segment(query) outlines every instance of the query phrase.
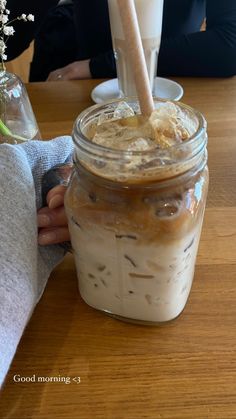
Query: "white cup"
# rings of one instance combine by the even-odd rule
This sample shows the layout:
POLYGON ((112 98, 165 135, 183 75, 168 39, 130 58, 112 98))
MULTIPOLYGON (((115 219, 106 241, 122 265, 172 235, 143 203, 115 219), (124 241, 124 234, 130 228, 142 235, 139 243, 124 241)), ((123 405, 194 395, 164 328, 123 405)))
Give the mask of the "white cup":
MULTIPOLYGON (((162 26, 163 6, 163 0, 134 0, 144 51, 150 83, 151 89, 153 93, 154 85, 154 80, 156 76, 158 56, 160 47, 162 26)), ((117 0, 108 0, 110 20, 114 53, 115 54, 120 93, 120 96, 137 96, 134 80, 132 73, 129 56, 129 51, 126 43, 119 12, 117 0)))

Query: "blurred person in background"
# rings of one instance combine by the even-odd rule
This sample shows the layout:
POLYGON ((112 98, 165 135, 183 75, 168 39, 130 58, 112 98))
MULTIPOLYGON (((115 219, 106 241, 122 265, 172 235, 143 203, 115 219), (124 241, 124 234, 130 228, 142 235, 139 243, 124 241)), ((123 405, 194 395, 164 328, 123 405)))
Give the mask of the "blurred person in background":
MULTIPOLYGON (((35 14, 35 24, 25 26, 21 32, 21 36, 9 39, 7 52, 9 60, 14 58, 26 49, 31 41, 35 38, 34 54, 30 74, 30 81, 55 80, 65 80, 91 78, 116 77, 116 68, 112 45, 107 0, 60 0, 43 0, 32 2, 28 0, 8 0, 8 7, 11 11, 11 18, 23 12, 35 14)), ((162 40, 159 54, 157 75, 162 76, 230 77, 236 74, 236 0, 178 0, 178 8, 176 0, 164 0, 162 40), (205 19, 206 25, 206 31, 200 30, 205 19)), ((23 22, 16 22, 15 29, 19 26, 23 22)))

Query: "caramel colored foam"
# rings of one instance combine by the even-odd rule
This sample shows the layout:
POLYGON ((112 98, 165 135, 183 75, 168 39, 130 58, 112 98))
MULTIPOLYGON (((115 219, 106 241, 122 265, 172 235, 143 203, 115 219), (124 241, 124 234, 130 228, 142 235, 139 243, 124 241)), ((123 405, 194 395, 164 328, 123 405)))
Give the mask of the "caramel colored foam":
POLYGON ((86 220, 89 224, 106 225, 106 228, 119 232, 134 232, 141 241, 152 242, 156 240, 165 242, 171 240, 177 239, 189 233, 194 227, 198 218, 202 216, 202 208, 197 197, 194 192, 194 186, 196 181, 201 187, 201 199, 206 196, 208 175, 206 169, 184 185, 177 185, 173 188, 168 188, 161 191, 148 193, 140 190, 127 190, 107 189, 102 185, 99 184, 99 178, 95 178, 95 182, 89 183, 84 178, 85 185, 85 189, 77 190, 76 182, 71 185, 70 197, 67 203, 68 207, 74 212, 74 216, 78 223, 80 219, 86 220))

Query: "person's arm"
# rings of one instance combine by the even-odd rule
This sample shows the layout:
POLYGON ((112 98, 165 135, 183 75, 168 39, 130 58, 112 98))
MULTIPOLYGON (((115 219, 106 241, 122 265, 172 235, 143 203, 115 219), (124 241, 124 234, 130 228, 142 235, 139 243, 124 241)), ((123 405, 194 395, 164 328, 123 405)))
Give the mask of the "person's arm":
MULTIPOLYGON (((0 213, 0 302, 0 387, 2 385, 21 337, 35 306, 41 297, 50 274, 55 266, 61 261, 65 254, 65 249, 57 245, 43 247, 37 245, 38 230, 36 220, 36 209, 42 207, 42 179, 47 171, 56 165, 71 162, 73 150, 72 138, 67 136, 48 141, 29 141, 18 145, 0 144, 0 194, 1 200, 0 213)), ((57 232, 61 234, 60 226, 62 219, 56 219, 58 227, 57 232)), ((64 240, 64 234, 60 237, 64 240)))
MULTIPOLYGON (((228 77, 236 74, 236 4, 235 0, 206 0, 206 31, 194 33, 186 35, 182 35, 162 40, 158 61, 158 75, 165 76, 186 76, 209 77, 228 77)), ((111 47, 105 52, 99 52, 99 47, 97 54, 90 55, 90 72, 93 78, 112 77, 116 77, 116 68, 114 56, 109 39, 110 39, 110 31, 107 27, 108 32, 107 37, 107 43, 111 47)), ((90 45, 92 43, 91 34, 87 41, 90 45)), ((104 15, 108 21, 106 9, 104 15)), ((94 47, 97 46, 95 41, 94 47)), ((91 52, 95 52, 94 48, 91 52)))
POLYGON ((91 74, 93 78, 112 78, 116 77, 117 74, 116 69, 116 64, 114 56, 113 50, 109 50, 108 52, 101 54, 91 58, 89 63, 90 71, 91 74))
POLYGON ((78 53, 78 60, 83 60, 88 59, 90 60, 89 64, 90 72, 93 78, 112 77, 116 76, 116 68, 115 61, 112 49, 112 42, 109 17, 108 4, 107 0, 88 0, 84 1, 78 0, 74 0, 75 22, 77 35, 78 53))
POLYGON ((35 1, 27 0, 7 0, 7 7, 10 11, 10 20, 11 20, 19 16, 23 13, 27 14, 33 14, 35 18, 34 22, 26 23, 22 21, 17 21, 12 24, 16 32, 14 36, 9 38, 7 42, 7 56, 8 61, 13 59, 20 55, 25 49, 27 49, 30 43, 34 38, 37 31, 42 21, 46 15, 49 9, 57 4, 59 0, 33 0, 35 1))
POLYGON ((235 0, 206 0, 206 31, 189 34, 170 39, 162 40, 158 62, 158 75, 165 76, 179 76, 228 77, 236 74, 236 4, 235 0))
MULTIPOLYGON (((165 76, 186 76, 209 77, 226 77, 236 75, 236 4, 235 0, 206 0, 206 31, 184 35, 162 40, 158 61, 158 75, 165 76)), ((116 68, 114 56, 112 51, 110 29, 106 28, 108 32, 106 43, 111 47, 104 52, 99 52, 98 45, 101 41, 98 36, 98 43, 94 42, 93 47, 98 49, 98 53, 95 55, 95 49, 91 50, 94 54, 90 56, 90 71, 93 78, 116 77, 116 68)), ((104 3, 103 5, 104 9, 103 14, 103 19, 109 21, 104 3)), ((93 41, 91 31, 87 41, 90 46, 93 41)))
POLYGON ((76 61, 62 68, 59 68, 49 73, 47 81, 60 81, 81 79, 98 78, 104 78, 108 77, 111 78, 116 77, 116 66, 113 52, 112 50, 108 52, 87 60, 76 61))
POLYGON ((116 77, 116 68, 115 61, 112 49, 112 44, 107 0, 74 0, 74 11, 78 50, 77 52, 76 61, 62 68, 59 68, 49 74, 47 81, 80 79, 91 78, 116 77))

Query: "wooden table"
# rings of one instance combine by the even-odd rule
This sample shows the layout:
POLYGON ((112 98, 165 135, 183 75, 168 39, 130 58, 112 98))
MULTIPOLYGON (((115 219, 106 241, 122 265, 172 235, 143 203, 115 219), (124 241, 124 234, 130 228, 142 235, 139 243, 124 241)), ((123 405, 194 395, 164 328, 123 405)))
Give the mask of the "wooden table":
MULTIPOLYGON (((236 419, 236 216, 236 78, 222 80, 190 79, 179 79, 185 90, 184 102, 202 111, 208 120, 209 147, 210 186, 208 202, 192 292, 184 313, 175 321, 163 327, 145 327, 127 324, 114 320, 87 306, 81 299, 77 291, 77 281, 72 257, 68 257, 52 274, 45 292, 32 317, 21 341, 1 396, 0 418, 33 419, 142 419, 146 418, 161 419, 236 419), (27 377, 37 376, 50 377, 70 377, 71 383, 56 382, 40 383, 15 383, 12 378, 16 374, 27 377), (81 383, 72 380, 80 376, 81 383)), ((80 111, 91 104, 90 91, 99 81, 43 83, 27 85, 29 93, 44 139, 71 132, 72 122, 80 111)))

